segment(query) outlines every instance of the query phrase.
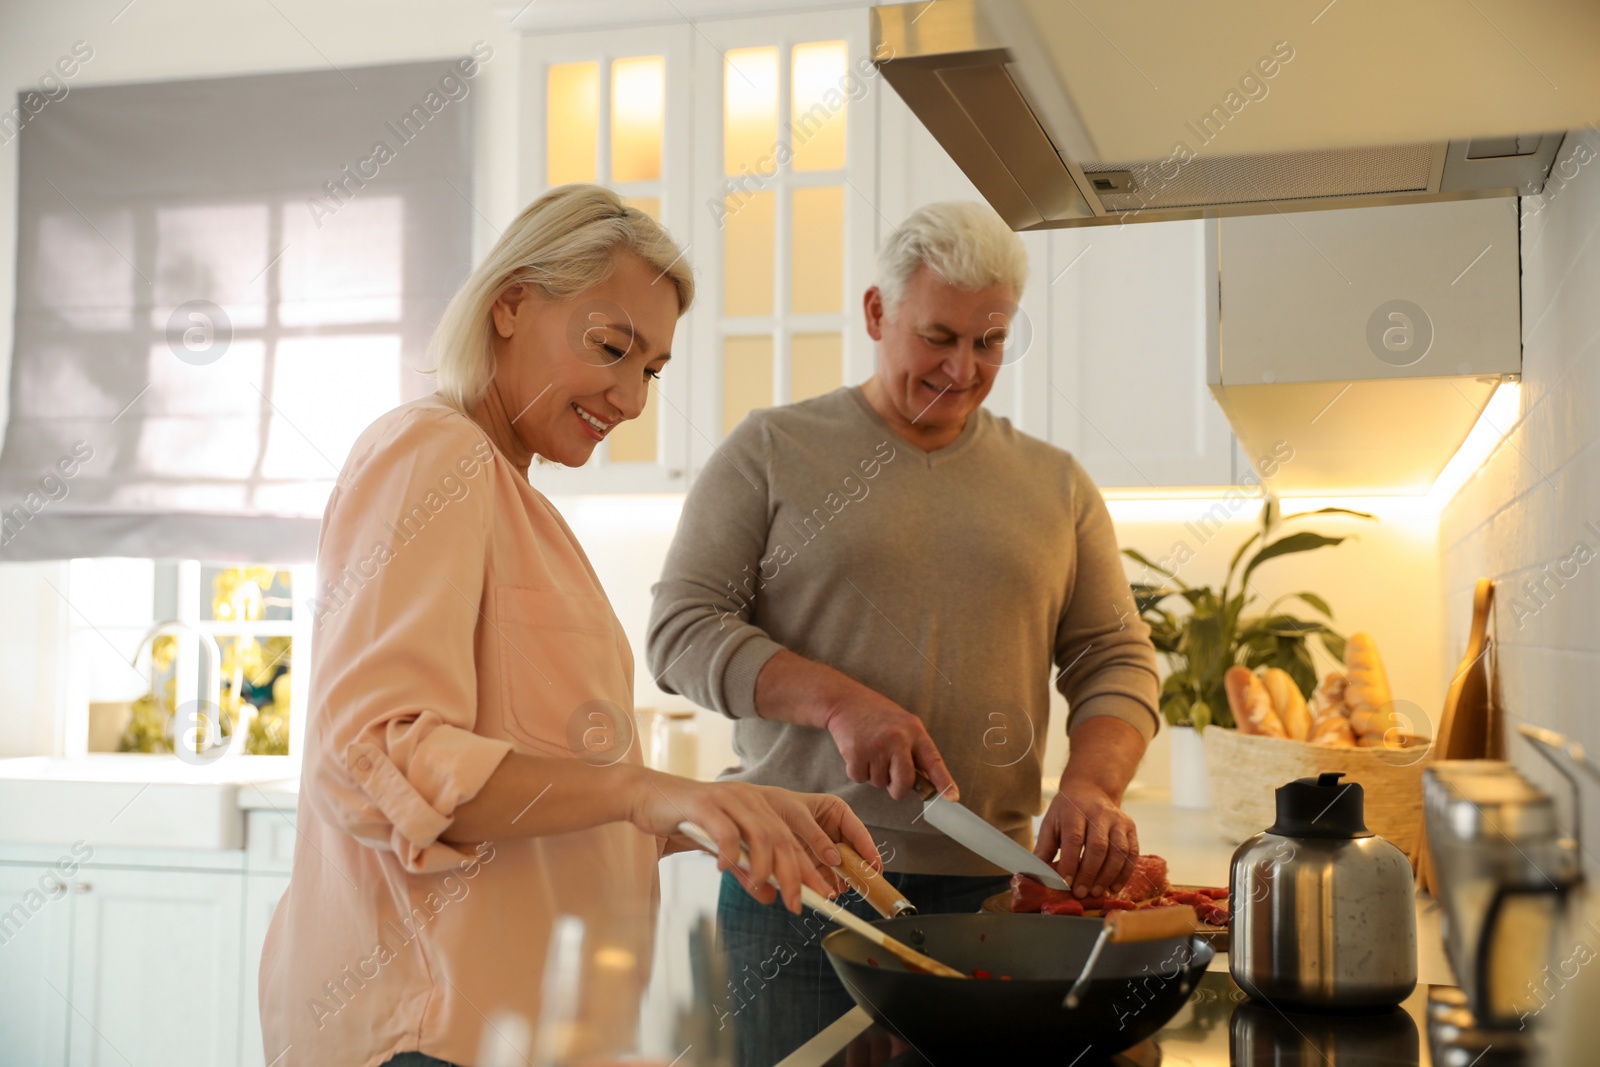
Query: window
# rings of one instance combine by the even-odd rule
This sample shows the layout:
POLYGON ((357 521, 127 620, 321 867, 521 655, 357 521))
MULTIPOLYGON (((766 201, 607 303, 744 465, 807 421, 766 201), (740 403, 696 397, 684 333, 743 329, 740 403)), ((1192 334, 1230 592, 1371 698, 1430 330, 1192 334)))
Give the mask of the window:
POLYGON ((421 372, 433 323, 470 266, 471 180, 468 105, 480 55, 470 60, 75 89, 73 106, 40 114, 20 144, 17 322, 9 420, 0 468, 0 560, 87 557, 311 559, 323 505, 353 440, 381 412, 433 389, 421 372))
POLYGON ((295 610, 294 589, 314 584, 313 566, 241 565, 111 558, 74 560, 68 565, 65 595, 75 610, 68 641, 72 669, 67 706, 87 715, 69 714, 65 742, 68 756, 86 752, 182 753, 183 758, 207 763, 224 753, 298 757, 309 669, 310 613, 295 610))

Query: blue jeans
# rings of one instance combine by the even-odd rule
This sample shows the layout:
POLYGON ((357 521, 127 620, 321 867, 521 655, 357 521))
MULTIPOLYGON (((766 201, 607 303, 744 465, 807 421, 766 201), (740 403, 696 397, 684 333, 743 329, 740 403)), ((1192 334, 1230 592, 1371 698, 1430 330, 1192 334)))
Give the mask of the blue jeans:
MULTIPOLYGON (((716 1008, 723 1023, 733 1025, 737 1067, 772 1067, 855 1005, 819 947, 822 937, 837 927, 809 910, 793 916, 780 905, 763 906, 750 897, 731 873, 724 874, 717 908, 720 942, 727 957, 730 988, 716 1008)), ((886 877, 923 913, 977 913, 984 899, 1008 888, 1008 877, 976 877, 888 873, 886 877)), ((881 917, 853 891, 840 900, 850 912, 869 920, 881 917)))

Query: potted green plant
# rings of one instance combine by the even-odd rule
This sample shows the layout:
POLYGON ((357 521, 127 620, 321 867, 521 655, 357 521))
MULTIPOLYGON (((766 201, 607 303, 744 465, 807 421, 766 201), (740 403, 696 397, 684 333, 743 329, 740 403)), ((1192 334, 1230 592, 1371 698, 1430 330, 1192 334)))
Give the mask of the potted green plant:
POLYGON ((1224 673, 1234 665, 1283 668, 1309 700, 1318 682, 1309 641, 1314 635, 1334 661, 1343 662, 1345 638, 1332 628, 1333 612, 1324 598, 1307 590, 1272 598, 1261 611, 1245 612, 1263 598, 1250 581, 1258 567, 1275 558, 1338 545, 1346 539, 1303 530, 1279 535, 1284 524, 1319 515, 1342 514, 1372 521, 1372 514, 1332 506, 1280 517, 1278 501, 1269 495, 1261 508, 1257 530, 1236 549, 1220 589, 1186 583, 1175 570, 1154 562, 1132 547, 1123 553, 1146 568, 1146 576, 1131 583, 1140 617, 1150 626, 1152 641, 1170 668, 1159 695, 1160 710, 1172 729, 1174 804, 1205 808, 1205 767, 1198 733, 1208 726, 1235 727, 1224 685, 1224 673), (1323 618, 1300 618, 1282 606, 1298 600, 1323 618))

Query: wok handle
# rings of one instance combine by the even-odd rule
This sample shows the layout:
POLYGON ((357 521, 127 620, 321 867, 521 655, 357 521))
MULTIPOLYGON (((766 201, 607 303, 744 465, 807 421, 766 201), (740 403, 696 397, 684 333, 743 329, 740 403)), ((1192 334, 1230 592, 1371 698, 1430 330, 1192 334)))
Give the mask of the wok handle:
POLYGON ((1063 1001, 1063 1007, 1072 1010, 1080 1006, 1082 992, 1087 986, 1106 943, 1130 943, 1170 939, 1186 939, 1192 936, 1198 924, 1198 917, 1192 905, 1181 905, 1173 907, 1113 911, 1106 914, 1101 931, 1082 970, 1063 1001))
POLYGON ((1113 911, 1106 915, 1104 920, 1111 943, 1129 943, 1190 937, 1200 925, 1196 911, 1190 904, 1171 907, 1113 911))
POLYGON ((883 872, 873 868, 850 846, 843 842, 836 842, 835 846, 841 857, 841 863, 832 869, 881 915, 887 918, 916 913, 916 909, 899 890, 889 883, 883 872))

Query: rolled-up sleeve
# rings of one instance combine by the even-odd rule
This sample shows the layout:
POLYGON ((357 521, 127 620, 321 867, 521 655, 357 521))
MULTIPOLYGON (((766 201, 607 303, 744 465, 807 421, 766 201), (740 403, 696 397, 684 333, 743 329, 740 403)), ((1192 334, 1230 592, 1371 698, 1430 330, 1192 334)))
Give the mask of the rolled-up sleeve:
POLYGON ((463 418, 443 412, 401 422, 379 441, 359 441, 325 512, 319 547, 318 587, 312 603, 318 701, 311 709, 304 787, 317 814, 369 846, 394 852, 408 872, 442 870, 470 859, 470 853, 440 841, 459 806, 473 798, 512 748, 510 742, 476 733, 478 705, 475 651, 489 534, 494 512, 492 464, 499 461, 484 435, 463 418))
POLYGON ((1086 473, 1074 463, 1074 495, 1078 503, 1075 574, 1072 589, 1058 625, 1054 653, 1059 672, 1056 685, 1070 706, 1068 730, 1091 718, 1110 715, 1129 723, 1149 742, 1159 728, 1157 663, 1148 625, 1140 619, 1122 563, 1113 525, 1105 501, 1086 473))

